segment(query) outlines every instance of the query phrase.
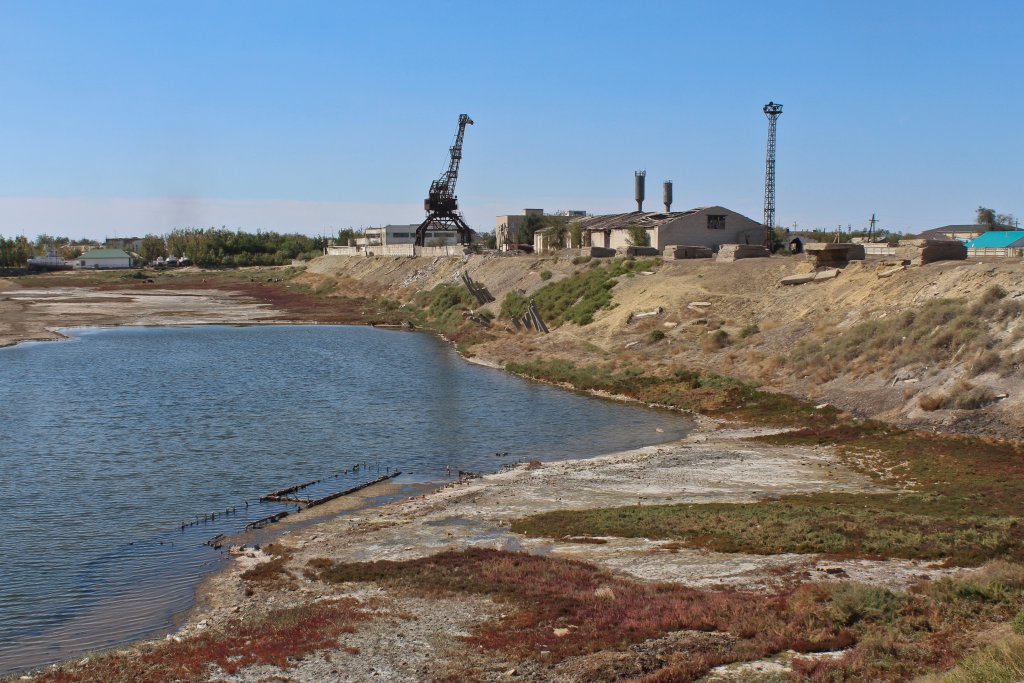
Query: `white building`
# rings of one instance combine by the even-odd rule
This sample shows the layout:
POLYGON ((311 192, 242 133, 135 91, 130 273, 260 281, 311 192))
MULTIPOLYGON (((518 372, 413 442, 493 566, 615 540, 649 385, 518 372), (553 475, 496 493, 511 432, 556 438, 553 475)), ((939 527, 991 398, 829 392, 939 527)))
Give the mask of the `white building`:
MULTIPOLYGON (((362 237, 355 239, 357 246, 366 247, 397 245, 411 245, 415 243, 417 224, 408 225, 387 225, 382 227, 370 228, 365 229, 362 237)), ((454 245, 457 241, 457 232, 453 230, 435 230, 432 226, 428 226, 425 243, 432 246, 442 239, 448 245, 454 245)))
POLYGON ((647 234, 649 245, 663 251, 667 245, 699 246, 707 247, 715 251, 723 244, 763 244, 766 230, 762 224, 721 206, 709 206, 678 212, 636 212, 588 217, 580 220, 584 233, 584 244, 588 246, 621 249, 632 246, 630 238, 631 229, 642 228, 647 234))
POLYGON ((132 267, 132 257, 127 253, 119 249, 93 249, 84 253, 75 260, 75 268, 80 269, 95 269, 128 268, 132 267))

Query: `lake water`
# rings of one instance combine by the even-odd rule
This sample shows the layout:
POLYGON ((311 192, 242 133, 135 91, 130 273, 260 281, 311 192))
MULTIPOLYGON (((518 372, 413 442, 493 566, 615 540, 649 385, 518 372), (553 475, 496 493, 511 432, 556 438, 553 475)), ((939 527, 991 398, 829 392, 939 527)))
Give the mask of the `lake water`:
POLYGON ((446 469, 491 472, 505 464, 532 458, 548 460, 600 454, 680 438, 691 426, 681 415, 596 399, 524 381, 502 372, 466 363, 448 346, 430 335, 344 326, 269 326, 265 327, 120 328, 75 330, 73 341, 25 344, 0 350, 0 497, 6 504, 0 523, 0 672, 37 665, 159 632, 191 604, 199 579, 223 563, 224 554, 203 544, 216 534, 240 532, 247 522, 290 507, 257 501, 261 495, 292 484, 323 478, 316 495, 344 489, 394 467, 403 471, 398 484, 445 480, 446 469), (180 527, 213 510, 221 513, 216 520, 180 527), (354 474, 355 463, 370 463, 354 474))

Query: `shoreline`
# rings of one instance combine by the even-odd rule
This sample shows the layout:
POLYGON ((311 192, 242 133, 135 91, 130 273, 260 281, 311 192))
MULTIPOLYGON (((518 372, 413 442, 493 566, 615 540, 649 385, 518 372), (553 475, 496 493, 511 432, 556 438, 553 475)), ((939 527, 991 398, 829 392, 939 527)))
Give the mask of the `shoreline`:
MULTIPOLYGON (((229 631, 237 621, 260 620, 282 608, 303 610, 325 601, 354 601, 371 609, 370 625, 357 628, 332 646, 279 667, 265 665, 230 677, 233 683, 251 683, 284 673, 294 681, 363 680, 391 671, 390 678, 418 680, 434 668, 439 651, 451 656, 437 665, 453 680, 477 671, 506 672, 486 680, 513 679, 554 681, 551 665, 505 657, 499 652, 475 653, 458 644, 480 624, 500 618, 493 603, 462 597, 453 614, 437 614, 437 605, 386 589, 379 583, 333 586, 317 580, 316 573, 301 569, 319 563, 416 562, 454 551, 484 548, 526 552, 532 557, 578 560, 619 577, 648 582, 666 581, 689 588, 723 588, 762 594, 790 590, 796 581, 833 583, 846 579, 896 591, 927 581, 975 571, 933 561, 890 559, 846 559, 817 554, 753 554, 714 551, 640 538, 547 538, 512 534, 511 521, 549 511, 663 504, 753 503, 791 494, 890 494, 904 489, 880 485, 838 452, 838 445, 771 446, 748 438, 790 430, 770 427, 738 427, 733 423, 642 399, 509 373, 523 379, 590 396, 686 414, 694 423, 693 431, 682 440, 571 460, 531 463, 365 509, 343 519, 336 515, 273 533, 276 551, 235 558, 200 582, 192 609, 182 613, 182 624, 162 640, 146 639, 107 650, 132 660, 170 640, 177 643, 229 631), (411 645, 393 635, 394 626, 376 623, 390 609, 400 610, 402 627, 416 635, 411 645), (285 578, 262 583, 245 573, 277 573, 283 562, 285 578), (392 660, 394 649, 402 649, 401 672, 392 660), (345 658, 344 678, 331 661, 345 658)), ((448 342, 464 361, 508 373, 499 361, 461 353, 456 343, 434 330, 418 328, 448 342)), ((212 321, 200 324, 319 324, 282 318, 235 323, 212 321)), ((83 662, 55 665, 70 676, 101 654, 93 651, 83 662)), ((793 653, 780 658, 749 662, 785 668, 793 653)), ((712 680, 738 680, 716 670, 712 680)), ((500 349, 488 348, 489 355, 501 357, 500 349)), ((334 323, 359 326, 364 320, 334 323)), ((244 302, 244 294, 225 299, 244 302)))
MULTIPOLYGON (((292 517, 259 531, 257 538, 245 540, 246 545, 274 543, 294 534, 315 535, 318 528, 336 520, 337 516, 350 509, 372 515, 372 510, 407 503, 409 499, 437 497, 441 500, 446 492, 461 485, 462 481, 448 482, 438 480, 405 484, 379 483, 350 497, 337 500, 316 510, 311 519, 292 517), (414 491, 384 502, 370 502, 396 489, 431 489, 420 492, 414 491)), ((152 635, 120 644, 91 650, 46 664, 14 669, 0 676, 0 680, 10 680, 29 674, 37 675, 56 666, 65 665, 84 655, 86 659, 160 642, 183 632, 207 617, 212 592, 219 576, 231 572, 234 564, 232 557, 218 558, 217 567, 205 573, 194 590, 193 603, 189 608, 174 613, 168 623, 153 630, 152 635)), ((56 337, 39 339, 23 338, 12 342, 7 348, 26 343, 49 341, 74 341, 78 330, 108 330, 126 327, 170 327, 316 325, 342 325, 362 327, 364 323, 322 323, 318 321, 279 318, 241 322, 224 322, 213 320, 160 323, 128 321, 97 324, 89 323, 46 328, 56 337)), ((442 335, 423 329, 414 331, 428 332, 451 347, 461 359, 480 366, 504 371, 503 366, 460 354, 456 345, 442 335)), ((617 451, 574 460, 580 462, 625 455, 633 451, 617 451)), ((631 397, 607 395, 602 399, 637 403, 631 397)), ((231 542, 243 541, 241 533, 228 538, 231 542)), ((694 430, 698 429, 697 420, 693 418, 694 430)), ((530 379, 514 375, 525 382, 530 379)))

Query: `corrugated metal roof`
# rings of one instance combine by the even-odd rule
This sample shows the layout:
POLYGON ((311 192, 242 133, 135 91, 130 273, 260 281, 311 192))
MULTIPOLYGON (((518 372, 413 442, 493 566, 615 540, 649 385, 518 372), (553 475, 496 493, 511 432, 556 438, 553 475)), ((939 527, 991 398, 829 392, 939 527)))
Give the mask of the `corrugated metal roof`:
POLYGON ((79 258, 83 259, 122 258, 130 258, 130 255, 121 249, 93 249, 82 254, 79 258))
POLYGON ((968 248, 1001 248, 1024 245, 1024 231, 990 231, 982 234, 966 243, 968 248), (1023 244, 1016 244, 1019 242, 1023 244))
POLYGON ((604 230, 622 228, 632 225, 637 225, 647 229, 654 228, 662 224, 670 222, 684 216, 700 212, 714 207, 699 207, 690 210, 678 212, 634 212, 619 214, 592 216, 573 221, 580 223, 585 230, 604 230))

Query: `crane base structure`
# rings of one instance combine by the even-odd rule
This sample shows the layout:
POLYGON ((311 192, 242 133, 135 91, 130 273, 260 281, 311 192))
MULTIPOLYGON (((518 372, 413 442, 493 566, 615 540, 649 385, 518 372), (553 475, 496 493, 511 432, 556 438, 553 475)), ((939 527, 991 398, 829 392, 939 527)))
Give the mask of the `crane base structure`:
POLYGON ((457 232, 457 243, 461 245, 467 245, 471 243, 474 232, 457 212, 449 213, 431 213, 417 228, 415 233, 416 237, 415 242, 416 246, 426 246, 426 235, 428 230, 435 231, 449 231, 453 230, 457 232))
POLYGON ((473 231, 466 223, 459 212, 455 190, 462 153, 463 139, 466 126, 475 123, 467 114, 461 114, 458 120, 458 130, 453 144, 450 149, 450 160, 448 168, 438 179, 432 182, 427 197, 424 202, 424 208, 428 216, 418 227, 415 234, 415 246, 426 246, 427 230, 456 230, 459 245, 472 243, 473 231))

